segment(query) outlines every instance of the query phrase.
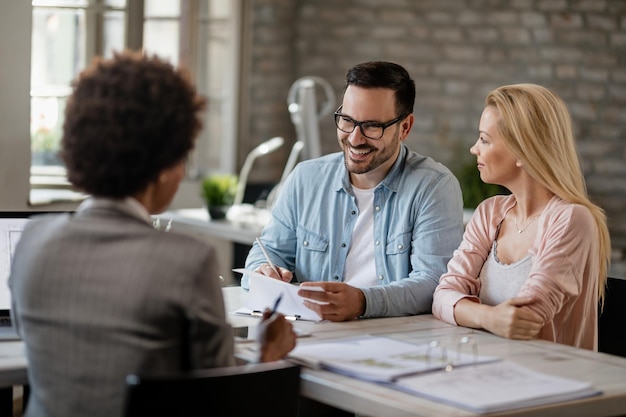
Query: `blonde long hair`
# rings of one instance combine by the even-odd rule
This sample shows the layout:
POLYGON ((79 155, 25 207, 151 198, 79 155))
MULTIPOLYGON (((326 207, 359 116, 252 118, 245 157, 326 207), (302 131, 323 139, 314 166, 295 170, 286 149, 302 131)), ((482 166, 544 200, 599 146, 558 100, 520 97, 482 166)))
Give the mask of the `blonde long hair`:
POLYGON ((527 171, 532 177, 562 200, 587 207, 594 217, 598 230, 600 242, 599 246, 600 272, 598 279, 598 301, 603 305, 611 251, 609 232, 606 223, 606 217, 603 209, 591 202, 587 194, 586 186, 575 145, 570 115, 563 100, 545 87, 533 84, 515 84, 496 88, 487 95, 485 105, 496 107, 500 115, 499 130, 506 144, 516 157, 522 160, 527 171))

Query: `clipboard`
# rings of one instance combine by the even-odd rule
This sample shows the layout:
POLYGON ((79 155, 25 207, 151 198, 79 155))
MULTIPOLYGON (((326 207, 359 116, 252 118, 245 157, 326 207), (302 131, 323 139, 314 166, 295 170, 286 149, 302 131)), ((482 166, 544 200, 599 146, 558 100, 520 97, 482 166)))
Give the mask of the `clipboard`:
MULTIPOLYGON (((251 271, 240 268, 232 271, 249 276, 249 293, 244 305, 232 313, 237 314, 261 317, 265 308, 271 308, 278 296, 282 293, 283 297, 277 311, 285 316, 288 320, 300 320, 316 322, 323 320, 313 311, 304 306, 303 301, 306 299, 297 294, 299 286, 276 279, 251 271)), ((306 289, 310 291, 314 291, 325 292, 321 287, 307 287, 306 289)), ((313 299, 308 301, 316 302, 313 299)))

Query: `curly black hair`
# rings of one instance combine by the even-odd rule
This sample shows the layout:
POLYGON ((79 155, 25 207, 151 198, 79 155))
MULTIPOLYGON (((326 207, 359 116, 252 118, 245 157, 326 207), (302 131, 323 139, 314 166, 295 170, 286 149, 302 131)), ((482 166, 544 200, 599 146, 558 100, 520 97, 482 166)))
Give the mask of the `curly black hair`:
POLYGON ((96 58, 88 68, 81 73, 73 83, 74 90, 67 103, 61 145, 61 156, 66 166, 69 181, 79 190, 100 197, 121 198, 130 196, 146 188, 148 184, 156 180, 163 169, 169 168, 184 160, 193 148, 196 137, 202 127, 202 117, 207 102, 199 95, 188 74, 156 56, 148 56, 139 52, 126 51, 115 53, 112 59, 96 58))

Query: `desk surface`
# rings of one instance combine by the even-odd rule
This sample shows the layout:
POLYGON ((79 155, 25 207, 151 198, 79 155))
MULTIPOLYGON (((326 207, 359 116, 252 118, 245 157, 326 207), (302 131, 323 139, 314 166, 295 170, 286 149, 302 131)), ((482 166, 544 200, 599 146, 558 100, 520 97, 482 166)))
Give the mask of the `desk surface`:
MULTIPOLYGON (((425 344, 437 340, 449 346, 457 343, 462 336, 471 335, 478 344, 480 354, 497 356, 539 371, 583 381, 591 381, 595 387, 603 391, 601 396, 550 405, 490 414, 488 416, 560 416, 577 417, 626 415, 626 359, 543 341, 514 341, 496 336, 483 331, 449 325, 436 319, 431 314, 407 317, 370 319, 339 323, 321 323, 295 322, 295 326, 306 332, 310 332, 312 336, 297 339, 300 343, 365 334, 383 335, 420 344, 425 344)), ((404 393, 374 384, 326 371, 302 368, 302 392, 304 396, 367 416, 456 416, 476 416, 471 412, 404 393)), ((225 300, 228 311, 234 311, 245 299, 246 293, 238 287, 224 288, 225 300)), ((229 320, 236 326, 258 323, 258 319, 229 315, 229 320)), ((254 345, 247 343, 238 344, 238 354, 244 358, 252 357, 254 345)))
MULTIPOLYGON (((471 335, 477 342, 480 354, 497 356, 540 371, 569 378, 592 382, 595 387, 604 392, 600 396, 550 405, 490 414, 488 416, 555 416, 582 417, 626 415, 626 359, 543 341, 514 341, 498 337, 482 331, 448 325, 428 315, 360 320, 340 323, 295 322, 295 326, 305 332, 312 333, 310 337, 299 338, 297 343, 302 343, 355 335, 370 334, 382 335, 421 344, 437 340, 452 346, 464 335, 471 335)), ((307 397, 366 416, 396 416, 400 417, 429 416, 437 417, 446 416, 463 417, 476 415, 470 412, 370 383, 326 371, 302 368, 302 394, 307 397)), ((27 384, 27 364, 22 341, 0 341, 0 387, 27 384)), ((227 311, 233 311, 243 304, 247 293, 239 287, 225 287, 224 292, 227 311)), ((259 319, 229 314, 228 318, 233 326, 257 325, 259 319)), ((253 356, 253 343, 241 343, 237 345, 237 354, 244 358, 253 356)))
POLYGON ((210 218, 206 209, 180 209, 182 210, 168 211, 158 216, 162 222, 168 222, 171 218, 173 227, 182 228, 188 228, 194 232, 202 233, 212 237, 246 245, 251 245, 260 234, 264 224, 259 221, 246 221, 246 216, 242 217, 243 221, 233 221, 226 219, 214 220, 210 218))
POLYGON ((19 341, 0 341, 0 388, 9 387, 13 385, 22 385, 27 384, 28 380, 27 375, 27 361, 25 355, 23 342, 19 341))

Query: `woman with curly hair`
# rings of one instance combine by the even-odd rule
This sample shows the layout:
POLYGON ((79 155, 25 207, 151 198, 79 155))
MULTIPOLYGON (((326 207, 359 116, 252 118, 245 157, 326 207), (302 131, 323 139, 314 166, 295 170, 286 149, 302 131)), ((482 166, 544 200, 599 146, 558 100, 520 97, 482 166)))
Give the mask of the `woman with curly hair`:
MULTIPOLYGON (((10 278, 15 323, 25 343, 31 392, 25 416, 122 416, 126 375, 173 373, 202 368, 234 365, 233 332, 226 320, 215 250, 205 242, 188 235, 157 230, 152 225, 151 215, 163 211, 171 202, 185 173, 185 161, 199 132, 205 103, 185 73, 156 57, 149 57, 136 52, 125 52, 108 59, 98 59, 76 79, 66 110, 61 155, 66 165, 69 181, 78 189, 91 195, 73 214, 57 214, 33 218, 26 227, 17 246, 10 278)), ((295 333, 283 316, 266 312, 261 347, 261 361, 280 359, 295 346, 295 333)))

